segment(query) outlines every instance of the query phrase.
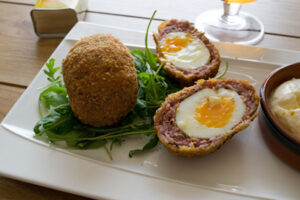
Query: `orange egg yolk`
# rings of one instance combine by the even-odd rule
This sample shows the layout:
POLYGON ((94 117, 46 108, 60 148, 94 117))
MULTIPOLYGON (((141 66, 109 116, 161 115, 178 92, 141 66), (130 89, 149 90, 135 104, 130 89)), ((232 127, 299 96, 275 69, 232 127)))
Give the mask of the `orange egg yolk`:
POLYGON ((186 34, 185 37, 179 36, 177 35, 166 38, 166 40, 164 42, 162 50, 163 52, 174 53, 175 53, 181 50, 182 49, 187 47, 188 43, 192 42, 193 41, 193 37, 189 34, 186 34))
POLYGON ((229 97, 220 97, 222 98, 218 101, 213 101, 208 98, 197 106, 195 110, 194 117, 198 122, 210 128, 212 127, 215 128, 220 128, 225 126, 230 120, 235 107, 235 103, 233 98, 229 97))

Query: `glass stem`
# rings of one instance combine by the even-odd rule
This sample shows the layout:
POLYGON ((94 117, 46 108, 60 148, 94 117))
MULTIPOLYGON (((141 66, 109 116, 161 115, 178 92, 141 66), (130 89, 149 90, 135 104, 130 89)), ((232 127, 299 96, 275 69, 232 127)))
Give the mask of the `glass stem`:
POLYGON ((227 21, 227 23, 231 23, 234 18, 237 17, 238 17, 241 6, 241 4, 235 3, 227 4, 229 3, 224 2, 224 14, 221 16, 221 20, 226 23, 227 21))

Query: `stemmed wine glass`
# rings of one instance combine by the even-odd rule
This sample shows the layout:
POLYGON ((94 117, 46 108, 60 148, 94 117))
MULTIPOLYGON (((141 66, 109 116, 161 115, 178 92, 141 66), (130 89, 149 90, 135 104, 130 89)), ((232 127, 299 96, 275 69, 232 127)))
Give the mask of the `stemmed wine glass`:
POLYGON ((224 0, 224 9, 217 9, 209 10, 203 13, 197 17, 195 24, 196 28, 201 31, 205 32, 207 38, 213 41, 217 41, 230 42, 240 44, 246 44, 246 45, 258 43, 263 37, 264 33, 264 27, 261 21, 254 16, 250 14, 240 11, 242 3, 248 3, 256 0, 224 0))

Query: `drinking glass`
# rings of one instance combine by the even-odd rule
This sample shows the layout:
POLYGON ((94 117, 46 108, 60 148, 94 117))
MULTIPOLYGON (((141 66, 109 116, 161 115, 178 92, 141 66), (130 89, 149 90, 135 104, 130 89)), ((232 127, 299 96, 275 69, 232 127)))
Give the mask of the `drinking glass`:
POLYGON ((197 17, 195 24, 196 28, 201 31, 205 32, 207 38, 213 41, 217 41, 230 42, 240 44, 246 44, 246 45, 258 43, 263 37, 264 33, 264 27, 261 21, 254 16, 250 14, 240 11, 242 3, 248 3, 256 0, 224 0, 224 9, 217 9, 209 10, 203 13, 197 17))

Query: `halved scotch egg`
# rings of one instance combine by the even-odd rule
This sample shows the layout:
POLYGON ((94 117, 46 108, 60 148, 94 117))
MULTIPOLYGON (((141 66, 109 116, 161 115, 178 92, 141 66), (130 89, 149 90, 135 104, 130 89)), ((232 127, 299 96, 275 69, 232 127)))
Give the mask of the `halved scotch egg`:
POLYGON ((206 79, 214 77, 218 72, 220 61, 220 57, 218 51, 215 47, 205 36, 192 26, 192 24, 187 21, 179 21, 175 19, 172 19, 164 22, 158 27, 158 34, 153 34, 156 45, 156 49, 158 54, 158 61, 164 65, 164 70, 182 85, 187 86, 193 85, 198 79, 206 79))
POLYGON ((256 93, 255 88, 245 81, 230 79, 210 79, 208 80, 199 80, 194 86, 187 87, 180 91, 172 94, 168 96, 163 104, 156 112, 154 119, 154 126, 161 142, 172 152, 176 154, 188 156, 200 155, 204 155, 215 151, 219 148, 236 133, 246 128, 257 115, 257 110, 259 103, 259 97, 256 93))

